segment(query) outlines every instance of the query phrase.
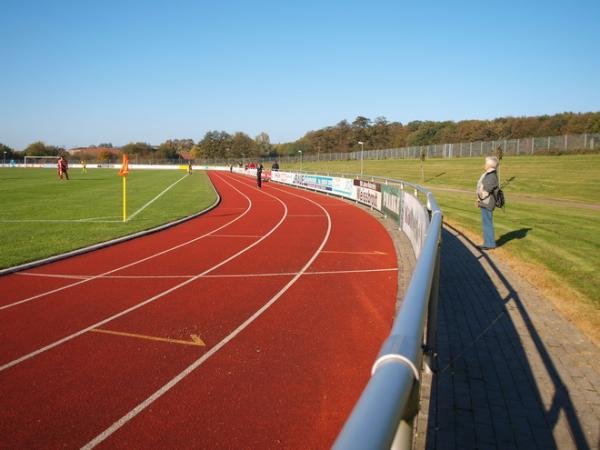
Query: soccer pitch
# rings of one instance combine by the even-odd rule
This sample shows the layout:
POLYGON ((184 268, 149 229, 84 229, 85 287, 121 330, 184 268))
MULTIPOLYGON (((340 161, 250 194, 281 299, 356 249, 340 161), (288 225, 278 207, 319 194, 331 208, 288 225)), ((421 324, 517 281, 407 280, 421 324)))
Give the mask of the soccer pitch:
POLYGON ((0 212, 0 269, 58 254, 158 226, 203 210, 215 201, 216 195, 205 172, 195 172, 191 177, 181 170, 132 170, 128 176, 128 223, 122 222, 122 180, 115 169, 88 169, 87 175, 75 168, 69 171, 71 181, 59 181, 55 169, 29 168, 0 168, 0 194, 2 201, 0 212))

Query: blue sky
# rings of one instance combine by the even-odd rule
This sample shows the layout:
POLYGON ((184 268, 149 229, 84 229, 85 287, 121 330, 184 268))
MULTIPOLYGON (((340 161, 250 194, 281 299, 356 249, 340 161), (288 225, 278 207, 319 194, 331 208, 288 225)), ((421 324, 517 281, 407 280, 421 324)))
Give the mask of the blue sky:
POLYGON ((0 142, 19 149, 36 140, 69 147, 110 141, 119 146, 133 140, 157 144, 169 138, 201 138, 207 130, 245 131, 252 136, 266 130, 274 143, 295 140, 306 132, 361 115, 373 118, 382 115, 404 123, 413 120, 452 120, 545 114, 567 111, 598 111, 600 107, 600 2, 596 1, 474 1, 470 2, 336 1, 166 1, 88 0, 59 1, 0 0, 0 142))

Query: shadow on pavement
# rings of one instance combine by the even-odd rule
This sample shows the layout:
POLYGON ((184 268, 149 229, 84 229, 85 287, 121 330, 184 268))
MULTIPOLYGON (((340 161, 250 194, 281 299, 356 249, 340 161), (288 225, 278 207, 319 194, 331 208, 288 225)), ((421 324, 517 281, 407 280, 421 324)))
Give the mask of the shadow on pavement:
MULTIPOLYGON (((575 410, 568 386, 564 384, 552 359, 518 294, 488 255, 477 250, 474 244, 455 230, 445 226, 443 233, 442 260, 437 330, 437 369, 433 376, 425 445, 427 449, 522 448, 590 448, 575 410), (547 382, 541 384, 533 374, 543 374, 547 382), (550 406, 545 408, 543 397, 550 406)), ((527 231, 517 230, 509 238, 516 238, 527 231)))

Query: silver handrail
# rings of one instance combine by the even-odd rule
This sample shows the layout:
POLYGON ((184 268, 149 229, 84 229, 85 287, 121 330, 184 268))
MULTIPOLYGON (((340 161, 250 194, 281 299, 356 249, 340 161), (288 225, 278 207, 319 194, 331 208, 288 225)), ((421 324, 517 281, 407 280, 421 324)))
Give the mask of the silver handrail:
POLYGON ((389 336, 383 344, 378 357, 372 367, 372 375, 332 448, 345 450, 411 449, 413 440, 413 423, 419 409, 419 392, 423 362, 431 370, 433 366, 435 351, 434 347, 435 339, 439 282, 441 235, 443 216, 433 194, 422 186, 401 180, 376 176, 342 173, 293 170, 290 172, 317 175, 349 177, 380 182, 387 184, 398 184, 402 190, 412 189, 416 198, 420 193, 426 201, 425 207, 429 213, 430 220, 415 268, 401 306, 396 316, 389 336))
MULTIPOLYGON (((408 187, 425 196, 430 217, 430 222, 422 248, 401 306, 396 316, 389 336, 383 344, 378 357, 373 366, 371 377, 333 446, 334 449, 366 450, 371 449, 411 449, 413 439, 413 422, 418 411, 419 391, 423 358, 431 368, 434 349, 439 279, 442 213, 432 193, 421 186, 401 180, 375 176, 363 176, 363 178, 401 185, 403 189, 408 187)), ((358 174, 342 174, 347 177, 361 178, 358 174)), ((327 175, 341 175, 328 172, 327 175)), ((308 174, 316 172, 301 171, 308 174)))

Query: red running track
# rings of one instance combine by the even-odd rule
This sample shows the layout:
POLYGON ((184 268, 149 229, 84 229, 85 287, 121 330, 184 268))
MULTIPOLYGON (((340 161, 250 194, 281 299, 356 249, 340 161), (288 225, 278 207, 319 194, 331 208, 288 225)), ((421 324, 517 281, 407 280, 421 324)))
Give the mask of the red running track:
POLYGON ((238 175, 211 172, 210 177, 223 200, 217 208, 203 216, 161 232, 0 279, 0 448, 106 447, 111 448, 323 448, 330 447, 368 379, 371 365, 392 324, 397 286, 397 261, 392 241, 379 221, 346 201, 274 184, 266 184, 258 191, 252 180, 238 175))

